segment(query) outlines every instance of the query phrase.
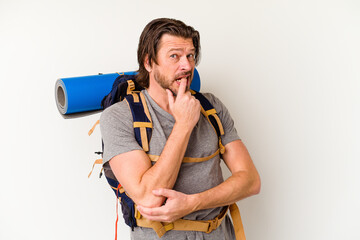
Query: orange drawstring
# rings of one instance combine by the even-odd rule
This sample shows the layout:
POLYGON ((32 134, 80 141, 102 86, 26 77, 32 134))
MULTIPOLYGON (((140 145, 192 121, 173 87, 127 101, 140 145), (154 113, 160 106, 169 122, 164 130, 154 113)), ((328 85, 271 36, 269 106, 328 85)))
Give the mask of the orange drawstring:
POLYGON ((119 195, 119 190, 121 186, 120 183, 117 188, 117 192, 116 205, 116 216, 115 231, 115 240, 117 240, 117 236, 118 224, 118 211, 119 195))

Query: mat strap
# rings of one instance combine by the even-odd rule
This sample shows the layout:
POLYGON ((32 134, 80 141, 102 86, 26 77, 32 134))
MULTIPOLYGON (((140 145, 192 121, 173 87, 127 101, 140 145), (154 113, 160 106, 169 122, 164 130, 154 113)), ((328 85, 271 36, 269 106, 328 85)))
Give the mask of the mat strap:
POLYGON ((103 163, 103 159, 98 159, 94 161, 92 168, 89 174, 88 173, 88 177, 89 179, 93 171, 96 164, 102 164, 103 163))
POLYGON ((90 136, 93 132, 94 131, 96 126, 100 123, 100 120, 97 120, 91 129, 89 130, 88 135, 90 136))

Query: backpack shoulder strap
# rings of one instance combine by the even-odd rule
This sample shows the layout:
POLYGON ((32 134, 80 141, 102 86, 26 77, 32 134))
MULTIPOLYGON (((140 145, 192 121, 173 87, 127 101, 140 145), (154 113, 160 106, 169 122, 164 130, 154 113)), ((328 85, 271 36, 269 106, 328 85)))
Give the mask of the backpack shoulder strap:
POLYGON ((198 99, 201 105, 201 111, 202 113, 207 119, 213 127, 219 139, 219 144, 220 152, 222 155, 225 151, 225 147, 222 145, 221 140, 221 136, 224 135, 224 130, 221 122, 215 109, 208 99, 202 94, 199 92, 195 92, 197 91, 190 90, 192 95, 197 99, 198 99))
MULTIPOLYGON (((134 131, 136 140, 139 144, 144 150, 145 152, 149 152, 149 144, 152 132, 152 121, 144 95, 142 92, 137 91, 129 90, 127 95, 124 100, 127 102, 132 114, 134 131)), ((127 85, 132 86, 132 84, 130 83, 127 85)), ((132 82, 132 80, 127 80, 130 81, 132 82)))
MULTIPOLYGON (((145 152, 149 152, 149 144, 152 132, 152 121, 144 95, 141 91, 143 89, 137 82, 133 80, 133 76, 122 75, 117 78, 112 91, 103 99, 102 104, 103 108, 106 108, 117 102, 124 100, 128 105, 131 111, 133 119, 133 124, 135 136, 137 143, 142 147, 145 152)), ((88 133, 90 136, 95 128, 99 123, 99 119, 88 133)), ((94 162, 94 164, 102 164, 101 158, 94 162)), ((97 153, 103 155, 104 148, 104 144, 102 140, 102 152, 97 153)), ((92 170, 89 175, 90 178, 92 170)), ((100 171, 100 177, 102 175, 100 171)))

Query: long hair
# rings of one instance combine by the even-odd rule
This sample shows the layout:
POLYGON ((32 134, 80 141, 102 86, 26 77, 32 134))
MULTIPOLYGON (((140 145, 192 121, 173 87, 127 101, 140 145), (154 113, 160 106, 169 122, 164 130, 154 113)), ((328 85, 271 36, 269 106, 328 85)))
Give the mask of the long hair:
POLYGON ((181 21, 173 19, 165 18, 158 18, 160 19, 155 19, 148 23, 144 29, 140 37, 138 47, 138 53, 137 51, 139 67, 138 72, 136 80, 142 87, 149 88, 149 74, 145 67, 144 62, 147 55, 148 57, 148 61, 151 66, 152 62, 157 63, 157 56, 160 40, 163 34, 171 34, 169 35, 185 38, 191 38, 195 49, 195 65, 199 64, 200 58, 200 36, 199 32, 192 27, 185 24, 181 21))

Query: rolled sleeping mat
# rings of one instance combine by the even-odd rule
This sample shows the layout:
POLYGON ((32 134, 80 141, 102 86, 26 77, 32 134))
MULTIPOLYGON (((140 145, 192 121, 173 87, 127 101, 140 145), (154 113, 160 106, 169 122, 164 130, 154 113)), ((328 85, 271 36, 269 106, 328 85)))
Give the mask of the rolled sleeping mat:
MULTIPOLYGON (((64 115, 83 112, 93 111, 102 109, 101 104, 102 99, 111 91, 113 83, 118 76, 123 74, 128 75, 135 75, 138 73, 132 70, 131 72, 127 72, 104 74, 86 76, 65 78, 57 79, 55 86, 55 96, 57 107, 60 113, 64 115)), ((193 80, 190 87, 192 90, 199 91, 201 86, 199 73, 195 68, 194 73, 193 80)))

